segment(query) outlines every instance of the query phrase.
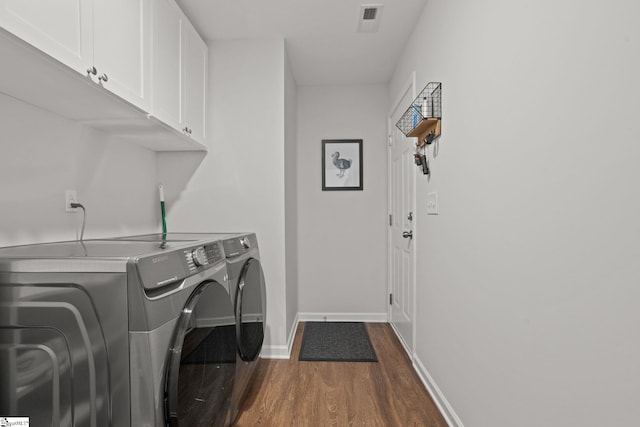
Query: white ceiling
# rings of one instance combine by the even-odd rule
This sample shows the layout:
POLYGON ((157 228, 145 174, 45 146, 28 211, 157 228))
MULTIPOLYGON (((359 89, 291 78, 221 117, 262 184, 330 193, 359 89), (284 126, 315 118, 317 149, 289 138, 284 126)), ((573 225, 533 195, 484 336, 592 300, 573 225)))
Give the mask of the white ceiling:
POLYGON ((299 85, 330 85, 387 83, 408 38, 427 0, 178 0, 179 4, 205 40, 251 39, 260 38, 284 38, 293 72, 299 85), (357 33, 361 7, 363 5, 384 5, 380 18, 379 30, 374 33, 357 33))

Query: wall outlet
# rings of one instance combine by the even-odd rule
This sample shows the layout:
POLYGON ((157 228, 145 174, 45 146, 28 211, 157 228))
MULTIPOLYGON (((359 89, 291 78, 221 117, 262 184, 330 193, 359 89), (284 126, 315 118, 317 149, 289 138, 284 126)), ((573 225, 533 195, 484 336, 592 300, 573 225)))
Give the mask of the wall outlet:
POLYGON ((71 213, 72 213, 76 212, 78 208, 73 208, 71 207, 71 203, 77 203, 77 191, 75 190, 66 190, 65 193, 65 208, 66 212, 71 213))
POLYGON ((430 215, 438 215, 438 201, 437 192, 432 192, 427 194, 427 214, 430 215))

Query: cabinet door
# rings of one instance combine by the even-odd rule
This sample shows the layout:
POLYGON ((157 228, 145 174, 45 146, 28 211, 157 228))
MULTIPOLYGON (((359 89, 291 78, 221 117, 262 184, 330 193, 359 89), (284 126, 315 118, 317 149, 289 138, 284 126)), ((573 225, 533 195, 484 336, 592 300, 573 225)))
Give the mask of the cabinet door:
POLYGON ((178 130, 183 122, 182 111, 182 104, 181 70, 183 58, 182 45, 182 30, 183 20, 182 13, 173 0, 152 0, 153 25, 152 34, 152 115, 178 130))
POLYGON ((185 49, 185 63, 183 84, 184 90, 184 121, 190 136, 199 142, 203 142, 205 135, 205 125, 206 121, 205 116, 207 85, 207 74, 208 50, 207 46, 193 27, 189 22, 185 21, 184 25, 185 49))
POLYGON ((92 34, 92 0, 57 0, 53 1, 31 0, 0 0, 0 26, 68 66, 85 75, 91 61, 93 45, 92 34))
POLYGON ((107 80, 101 82, 107 89, 144 110, 149 110, 150 74, 150 5, 149 0, 94 0, 94 60, 93 64, 96 68, 98 78, 106 74, 107 80))

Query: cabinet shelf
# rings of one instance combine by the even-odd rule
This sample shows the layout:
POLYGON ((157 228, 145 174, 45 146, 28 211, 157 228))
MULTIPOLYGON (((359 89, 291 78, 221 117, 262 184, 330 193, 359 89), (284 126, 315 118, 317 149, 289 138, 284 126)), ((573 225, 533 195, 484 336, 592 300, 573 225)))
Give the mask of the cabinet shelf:
POLYGON ((91 80, 1 28, 0 29, 0 57, 6 59, 0 69, 0 92, 45 110, 135 143, 155 151, 207 151, 206 147, 174 129, 91 80))

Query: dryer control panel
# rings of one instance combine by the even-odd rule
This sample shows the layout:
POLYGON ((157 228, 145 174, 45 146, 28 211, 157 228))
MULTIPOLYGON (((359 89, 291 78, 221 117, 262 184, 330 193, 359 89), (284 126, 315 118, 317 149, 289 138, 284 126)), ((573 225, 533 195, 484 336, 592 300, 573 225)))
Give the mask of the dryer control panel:
POLYGON ((227 258, 242 255, 250 251, 254 248, 257 248, 257 239, 255 233, 244 234, 223 240, 224 252, 227 258))

